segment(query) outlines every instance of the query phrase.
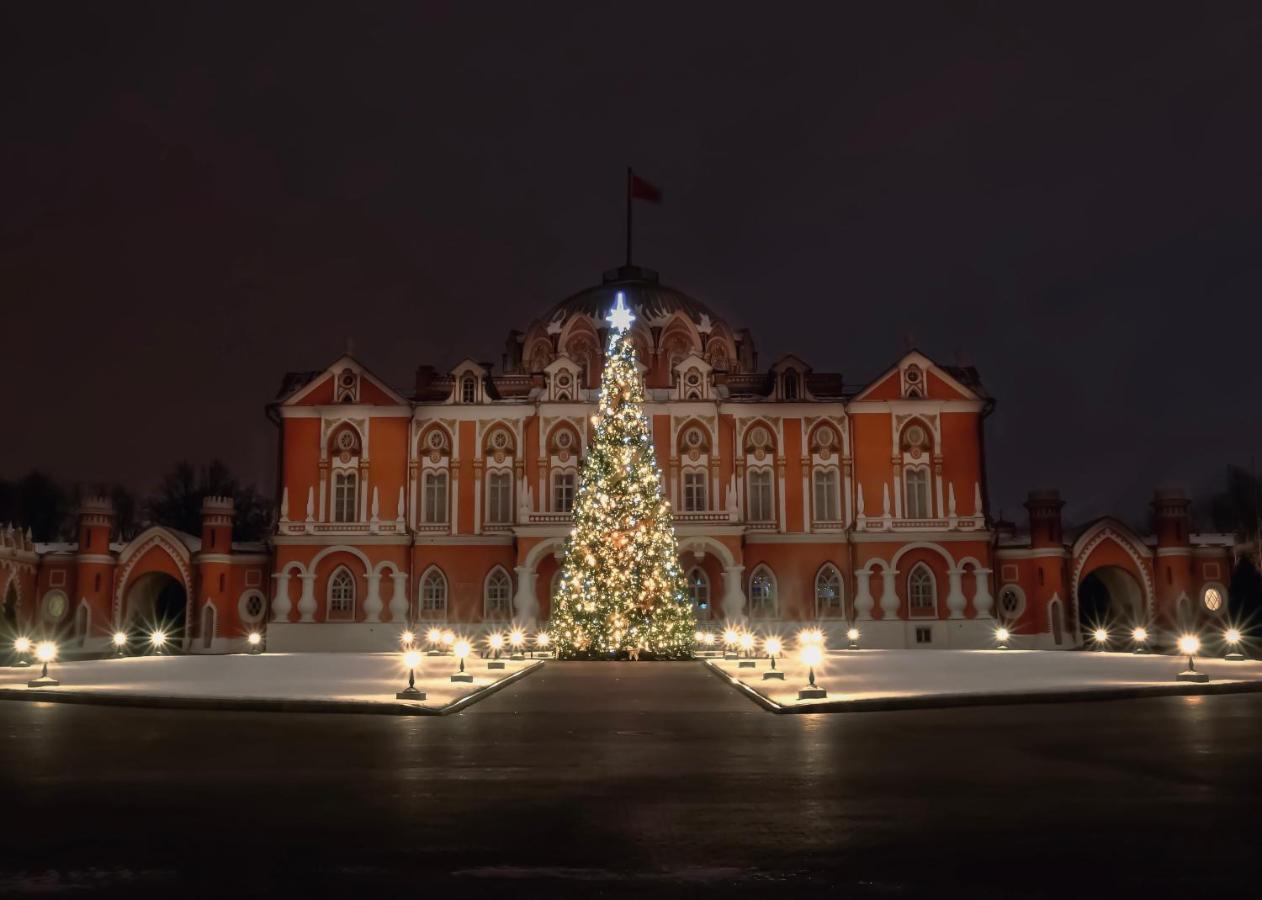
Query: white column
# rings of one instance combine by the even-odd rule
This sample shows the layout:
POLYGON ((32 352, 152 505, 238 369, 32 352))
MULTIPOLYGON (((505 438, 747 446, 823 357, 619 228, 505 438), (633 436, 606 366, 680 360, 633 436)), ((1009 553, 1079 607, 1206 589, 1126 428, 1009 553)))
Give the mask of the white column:
POLYGON ((724 582, 724 595, 722 601, 722 606, 725 618, 735 621, 744 619, 746 600, 742 587, 742 574, 745 566, 740 565, 724 566, 723 574, 724 582))
POLYGON ((855 616, 857 620, 867 621, 872 619, 872 612, 874 604, 874 599, 870 592, 870 585, 871 573, 867 569, 856 572, 856 589, 854 601, 855 616))
POLYGON ((990 591, 989 582, 989 576, 992 570, 979 568, 975 570, 976 584, 976 591, 973 601, 975 613, 975 618, 991 618, 993 611, 993 598, 990 591))
POLYGON ((292 607, 288 594, 288 586, 289 576, 287 572, 282 572, 274 574, 275 584, 275 594, 272 603, 273 622, 288 622, 292 607))
POLYGON ((896 593, 896 587, 895 580, 897 571, 892 569, 885 569, 882 574, 883 582, 883 595, 880 602, 883 619, 898 619, 899 598, 896 593))
POLYGON ((389 605, 390 620, 397 623, 402 623, 406 621, 408 609, 407 583, 407 573, 397 571, 392 574, 393 586, 393 593, 389 605))
POLYGON ((280 509, 280 521, 282 524, 289 522, 289 504, 288 489, 287 485, 283 488, 280 509))
POLYGON ((298 610, 300 617, 299 621, 304 623, 315 622, 314 616, 317 608, 317 604, 314 592, 314 585, 316 577, 315 573, 306 573, 299 576, 302 582, 302 590, 298 604, 298 610))
POLYGON ((539 607, 536 595, 537 571, 523 565, 515 567, 515 572, 517 576, 517 589, 514 596, 513 605, 518 621, 524 624, 533 624, 537 621, 539 613, 539 607))
POLYGON ((400 532, 404 530, 405 522, 405 488, 401 485, 399 489, 396 510, 396 527, 400 532))
POLYGON ((966 601, 962 589, 962 570, 954 567, 948 570, 949 586, 946 602, 949 613, 949 618, 956 619, 963 618, 966 601))
POLYGON ((371 572, 366 575, 367 587, 367 594, 363 605, 366 621, 375 623, 381 621, 381 613, 383 606, 380 596, 380 574, 371 572))
POLYGON ((314 516, 314 487, 309 486, 306 506, 305 529, 308 533, 313 530, 314 516))

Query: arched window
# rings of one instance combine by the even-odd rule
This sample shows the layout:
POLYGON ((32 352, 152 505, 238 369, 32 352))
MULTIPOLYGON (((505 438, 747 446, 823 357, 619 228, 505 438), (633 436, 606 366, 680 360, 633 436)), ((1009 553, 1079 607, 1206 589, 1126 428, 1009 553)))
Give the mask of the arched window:
POLYGON ((795 400, 799 399, 799 377, 795 371, 786 371, 783 377, 783 396, 785 400, 795 400))
POLYGON ((447 473, 442 471, 429 471, 424 474, 423 501, 423 519, 426 524, 439 524, 448 522, 447 501, 447 473))
POLYGON ((815 582, 815 593, 817 616, 821 618, 844 617, 844 599, 841 576, 837 568, 831 564, 827 564, 818 571, 815 582))
POLYGON ((838 479, 837 469, 818 469, 814 472, 815 514, 816 521, 825 522, 840 522, 838 479))
POLYGON ((467 375, 462 379, 461 386, 461 402, 466 403, 474 403, 476 400, 476 380, 473 375, 467 375))
POLYGON ((201 626, 202 649, 212 649, 216 628, 216 612, 213 604, 207 604, 203 610, 201 626))
POLYGON ((421 617, 428 619, 442 619, 447 617, 447 582, 442 572, 436 568, 431 568, 424 575, 421 582, 421 617))
POLYGON ((553 511, 563 513, 572 512, 575 494, 576 473, 572 471, 556 471, 553 476, 553 511))
POLYGON ((507 620, 511 618, 511 579, 503 568, 495 567, 487 577, 484 587, 484 618, 491 621, 500 620, 507 620))
POLYGON ((347 523, 357 521, 357 474, 353 472, 339 472, 334 475, 334 522, 347 523))
POLYGON ((511 474, 507 472, 492 472, 488 477, 487 500, 487 524, 507 524, 511 522, 511 474))
POLYGON ((708 613, 710 606, 710 586, 708 576, 701 567, 694 567, 689 572, 687 578, 689 595, 696 613, 708 613))
POLYGON ((927 468, 914 468, 906 470, 905 477, 905 517, 913 519, 927 518, 931 516, 929 497, 929 474, 927 468))
POLYGON ((332 621, 354 621, 355 607, 356 586, 354 576, 344 567, 336 570, 330 578, 328 589, 328 611, 327 620, 332 621))
POLYGON ((757 619, 775 618, 777 614, 777 596, 775 579, 770 569, 764 565, 760 565, 753 573, 750 579, 749 598, 750 617, 757 619))
POLYGON ((921 562, 914 567, 908 577, 908 586, 909 608, 911 616, 936 616, 936 584, 932 571, 921 562))
POLYGON ((751 522, 774 522, 774 516, 772 502, 772 494, 771 471, 767 469, 754 469, 749 472, 748 480, 749 488, 748 506, 749 510, 749 518, 751 522))
POLYGON ((707 476, 704 471, 688 471, 683 473, 683 512, 704 512, 707 508, 707 493, 706 488, 707 476))

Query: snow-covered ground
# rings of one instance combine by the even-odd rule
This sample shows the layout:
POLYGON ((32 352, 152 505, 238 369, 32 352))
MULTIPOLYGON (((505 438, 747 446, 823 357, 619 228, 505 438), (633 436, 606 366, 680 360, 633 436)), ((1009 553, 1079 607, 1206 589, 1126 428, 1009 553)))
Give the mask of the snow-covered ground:
MULTIPOLYGON (((1175 675, 1186 668, 1185 657, 1104 652, 961 650, 889 650, 829 651, 816 671, 816 683, 829 692, 823 700, 797 700, 797 691, 807 683, 807 672, 792 650, 776 666, 785 671, 785 681, 764 681, 761 674, 769 668, 767 659, 757 659, 757 669, 740 669, 736 661, 713 660, 713 665, 781 706, 902 698, 918 700, 947 695, 999 695, 1058 694, 1069 692, 1136 690, 1166 691, 1175 683, 1175 675)), ((1210 675, 1210 685, 1250 682, 1262 685, 1262 662, 1197 658, 1196 669, 1210 675)))
MULTIPOLYGON (((399 653, 268 653, 209 656, 152 656, 52 663, 49 674, 62 682, 60 686, 41 690, 82 694, 124 695, 129 698, 162 698, 233 701, 321 701, 360 705, 415 706, 438 709, 487 687, 533 664, 506 660, 503 670, 488 670, 486 660, 474 657, 466 660, 466 670, 474 676, 472 684, 450 682, 450 675, 458 669, 458 661, 452 656, 423 656, 415 685, 428 695, 424 701, 400 701, 394 695, 407 686, 407 673, 399 653)), ((0 668, 0 693, 28 693, 27 681, 41 674, 38 662, 27 668, 0 668)))

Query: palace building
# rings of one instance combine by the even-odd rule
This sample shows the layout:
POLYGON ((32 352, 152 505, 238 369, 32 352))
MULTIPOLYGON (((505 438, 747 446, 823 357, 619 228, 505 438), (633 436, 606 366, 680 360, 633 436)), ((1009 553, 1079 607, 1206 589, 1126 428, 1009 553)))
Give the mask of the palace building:
POLYGON ((547 622, 598 391, 609 308, 621 291, 637 316, 631 332, 642 365, 655 444, 677 529, 681 558, 699 620, 717 627, 734 620, 788 633, 807 620, 840 631, 857 622, 865 647, 990 647, 998 623, 1012 629, 1014 647, 1070 648, 1082 645, 1085 626, 1097 620, 1160 630, 1225 615, 1233 536, 1191 533, 1188 499, 1177 492, 1157 492, 1153 502, 1154 534, 1143 535, 1111 517, 1065 532, 1056 491, 1030 492, 1026 529, 995 521, 987 504, 984 428, 994 404, 975 369, 942 365, 913 349, 871 380, 853 383, 791 355, 763 365, 752 336, 697 299, 662 284, 650 269, 628 266, 606 273, 600 284, 563 300, 508 338, 498 366, 469 358, 445 373, 423 364, 408 389, 388 384, 349 354, 318 370, 287 374, 269 413, 279 432, 279 510, 270 546, 232 544, 230 500, 208 498, 200 537, 154 526, 126 545, 110 541, 110 509, 104 500, 84 504, 77 544, 40 545, 9 529, 0 542, 0 593, 11 628, 58 629, 84 650, 104 647, 111 632, 160 615, 177 620, 187 649, 201 653, 240 649, 248 630, 265 627, 271 649, 383 649, 394 646, 401 626, 445 623, 473 634, 493 624, 547 622))

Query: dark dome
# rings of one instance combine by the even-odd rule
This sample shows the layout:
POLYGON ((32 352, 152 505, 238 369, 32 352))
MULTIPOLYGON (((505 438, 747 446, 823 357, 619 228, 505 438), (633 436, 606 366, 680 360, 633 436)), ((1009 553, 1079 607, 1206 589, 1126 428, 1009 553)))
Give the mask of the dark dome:
POLYGON ((691 318, 694 323, 700 324, 704 315, 712 322, 717 318, 710 309, 698 300, 675 289, 661 284, 657 272, 640 266, 625 266, 605 272, 600 285, 580 291, 552 307, 543 317, 546 322, 568 319, 572 315, 583 314, 602 321, 616 302, 616 296, 620 291, 637 316, 651 321, 666 317, 676 312, 682 312, 691 318))

